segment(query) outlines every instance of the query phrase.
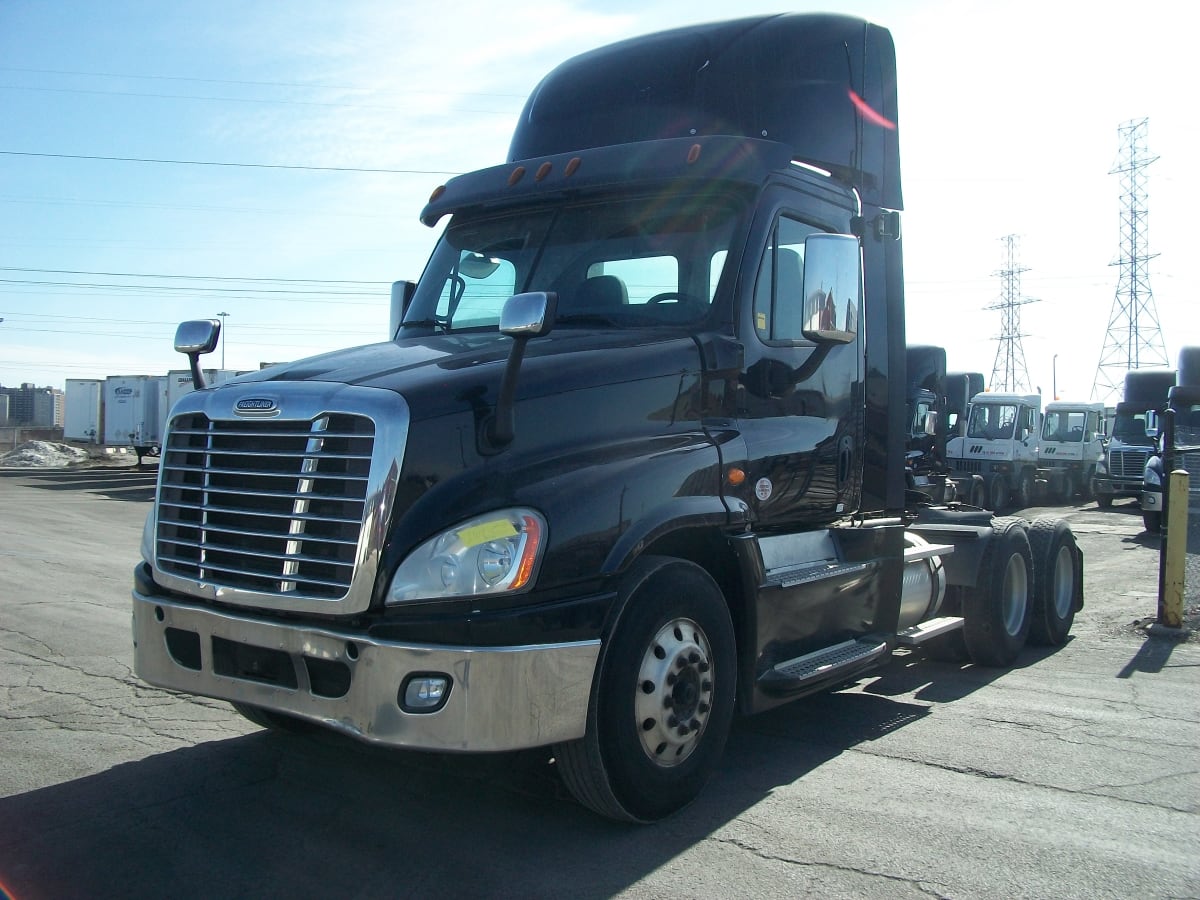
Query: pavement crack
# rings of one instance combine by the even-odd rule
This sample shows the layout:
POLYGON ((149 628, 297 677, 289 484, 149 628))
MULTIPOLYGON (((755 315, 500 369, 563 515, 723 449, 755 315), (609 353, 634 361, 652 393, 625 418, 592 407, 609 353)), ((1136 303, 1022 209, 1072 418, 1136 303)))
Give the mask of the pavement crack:
POLYGON ((787 865, 807 869, 828 870, 880 879, 890 883, 902 884, 915 888, 925 895, 938 900, 949 900, 950 895, 942 893, 922 880, 885 872, 827 862, 798 860, 793 858, 770 853, 743 840, 729 838, 713 837, 714 841, 746 852, 766 861, 780 862, 787 865))

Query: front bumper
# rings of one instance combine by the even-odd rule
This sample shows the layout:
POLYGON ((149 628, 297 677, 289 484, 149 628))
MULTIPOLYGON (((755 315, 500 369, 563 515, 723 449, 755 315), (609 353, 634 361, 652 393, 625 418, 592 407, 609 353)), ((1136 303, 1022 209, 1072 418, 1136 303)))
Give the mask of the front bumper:
POLYGON ((133 630, 136 674, 151 685, 182 692, 253 705, 311 721, 370 743, 417 749, 448 751, 500 751, 542 746, 583 736, 600 640, 518 647, 460 647, 390 643, 330 627, 263 619, 143 594, 133 591, 133 630), (406 712, 399 703, 404 684, 414 674, 445 674, 452 680, 444 706, 434 712, 406 712))
POLYGON ((1163 494, 1161 489, 1146 488, 1140 495, 1140 506, 1143 512, 1162 512, 1164 507, 1163 500, 1163 494))

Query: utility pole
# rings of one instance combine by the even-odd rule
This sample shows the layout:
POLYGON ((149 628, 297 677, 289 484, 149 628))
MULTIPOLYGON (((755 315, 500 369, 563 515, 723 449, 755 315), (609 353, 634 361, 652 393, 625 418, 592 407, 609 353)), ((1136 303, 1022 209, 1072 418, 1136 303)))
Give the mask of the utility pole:
POLYGON ((1145 168, 1158 158, 1148 156, 1146 148, 1147 118, 1124 123, 1118 130, 1123 142, 1121 159, 1109 173, 1120 175, 1122 185, 1120 255, 1112 265, 1119 265, 1120 273, 1107 330, 1092 389, 1092 399, 1110 404, 1122 396, 1125 371, 1146 367, 1169 367, 1149 280, 1149 261, 1157 255, 1149 252, 1147 235, 1146 182, 1145 168))
POLYGON ((221 319, 222 323, 221 334, 221 369, 224 370, 225 366, 225 349, 227 340, 226 320, 230 313, 222 311, 217 314, 221 319))
POLYGON ((1002 297, 985 309, 1001 309, 1002 326, 990 384, 990 390, 1020 393, 1029 393, 1031 389, 1021 337, 1020 307, 1036 300, 1021 296, 1020 274, 1029 270, 1018 265, 1016 248, 1018 241, 1017 236, 1010 234, 1002 239, 1006 246, 1006 266, 996 273, 1002 277, 1002 297))

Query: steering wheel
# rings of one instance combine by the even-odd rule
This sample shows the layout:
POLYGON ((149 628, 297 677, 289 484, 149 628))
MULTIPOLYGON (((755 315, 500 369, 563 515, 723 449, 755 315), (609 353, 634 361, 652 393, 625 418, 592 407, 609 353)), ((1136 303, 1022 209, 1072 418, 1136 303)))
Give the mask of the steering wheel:
POLYGON ((690 302, 690 298, 682 292, 676 291, 671 291, 667 292, 663 292, 653 296, 646 301, 647 305, 656 304, 672 301, 679 303, 690 302))

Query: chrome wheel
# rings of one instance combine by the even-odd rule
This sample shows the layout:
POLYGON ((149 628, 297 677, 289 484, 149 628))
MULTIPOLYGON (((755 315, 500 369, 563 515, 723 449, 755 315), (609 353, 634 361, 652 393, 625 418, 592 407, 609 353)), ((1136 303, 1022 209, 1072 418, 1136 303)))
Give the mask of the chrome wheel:
POLYGON ((678 618, 663 626, 647 647, 639 670, 634 709, 642 750, 658 766, 671 767, 683 762, 697 746, 707 724, 712 707, 713 669, 709 642, 700 626, 690 619, 678 618))
POLYGON ((1027 618, 1029 595, 1028 572, 1026 561, 1020 554, 1014 553, 1009 558, 1004 575, 1001 599, 1003 625, 1008 635, 1015 636, 1021 632, 1027 618))

